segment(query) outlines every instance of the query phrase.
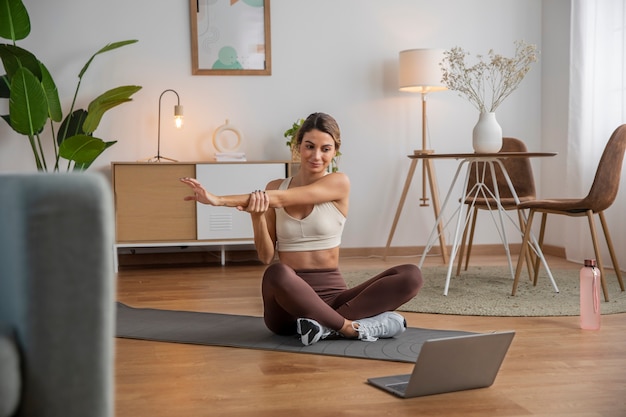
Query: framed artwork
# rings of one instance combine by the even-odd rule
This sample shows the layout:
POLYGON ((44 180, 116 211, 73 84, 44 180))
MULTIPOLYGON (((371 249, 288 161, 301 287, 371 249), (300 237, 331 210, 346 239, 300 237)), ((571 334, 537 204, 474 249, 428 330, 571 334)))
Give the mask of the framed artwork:
POLYGON ((191 53, 192 59, 192 75, 271 75, 270 0, 190 0, 191 53))

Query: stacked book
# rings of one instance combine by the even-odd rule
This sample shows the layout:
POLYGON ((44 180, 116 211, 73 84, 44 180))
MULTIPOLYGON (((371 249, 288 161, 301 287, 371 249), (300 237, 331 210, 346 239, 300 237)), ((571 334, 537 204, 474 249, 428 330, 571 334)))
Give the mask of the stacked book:
POLYGON ((241 152, 216 152, 215 155, 215 160, 219 162, 232 161, 246 161, 245 153, 241 152))

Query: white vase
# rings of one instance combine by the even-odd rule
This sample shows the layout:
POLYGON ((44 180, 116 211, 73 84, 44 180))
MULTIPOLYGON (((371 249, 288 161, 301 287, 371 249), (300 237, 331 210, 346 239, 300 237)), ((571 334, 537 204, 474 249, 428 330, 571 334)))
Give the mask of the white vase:
POLYGON ((473 130, 473 148, 476 153, 495 153, 501 150, 502 144, 502 130, 496 119, 494 112, 484 112, 479 115, 478 121, 473 130))

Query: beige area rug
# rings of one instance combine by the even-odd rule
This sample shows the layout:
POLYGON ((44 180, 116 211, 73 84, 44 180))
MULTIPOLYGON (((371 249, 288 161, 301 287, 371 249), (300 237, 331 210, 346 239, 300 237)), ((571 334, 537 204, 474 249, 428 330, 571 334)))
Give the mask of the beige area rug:
MULTIPOLYGON (((447 267, 425 267, 422 272, 426 283, 417 296, 399 308, 400 311, 457 315, 488 316, 509 316, 513 317, 534 316, 574 316, 579 314, 579 270, 551 270, 560 292, 555 294, 545 270, 541 270, 537 286, 533 287, 524 270, 515 296, 511 296, 513 280, 507 267, 487 267, 471 266, 458 277, 452 276, 447 297, 443 295, 447 267)), ((612 314, 626 312, 626 292, 621 292, 615 275, 611 272, 606 278, 610 301, 605 303, 601 292, 601 314, 612 314)), ((363 270, 359 271, 341 271, 350 288, 382 271, 381 270, 363 270)))

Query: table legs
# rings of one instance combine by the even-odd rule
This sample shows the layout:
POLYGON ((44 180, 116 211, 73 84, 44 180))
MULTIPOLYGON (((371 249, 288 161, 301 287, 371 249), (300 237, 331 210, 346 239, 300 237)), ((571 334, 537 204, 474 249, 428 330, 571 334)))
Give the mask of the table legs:
MULTIPOLYGON (((544 265, 556 293, 558 289, 539 245, 532 232, 526 233, 518 227, 514 220, 508 214, 500 202, 500 197, 495 174, 494 163, 498 164, 503 172, 509 188, 516 201, 519 203, 515 190, 501 161, 495 158, 475 159, 465 159, 460 162, 448 192, 436 220, 437 223, 431 232, 424 252, 420 260, 419 266, 422 267, 427 253, 432 247, 435 241, 435 234, 442 235, 440 228, 442 210, 446 207, 463 166, 467 164, 466 172, 459 204, 452 217, 457 216, 454 239, 452 243, 444 291, 444 295, 448 294, 449 286, 455 257, 462 242, 465 230, 477 198, 482 197, 486 199, 490 198, 496 201, 498 220, 495 219, 490 208, 490 214, 500 236, 505 249, 511 275, 516 285, 527 248, 527 244, 533 249, 544 265), (505 232, 504 215, 518 228, 519 232, 524 235, 520 257, 518 261, 517 270, 514 271, 507 237, 505 232), (468 191, 470 169, 476 169, 477 183, 468 191), (493 193, 485 183, 486 167, 489 169, 494 190, 493 193), (484 162, 480 171, 477 162, 484 162)), ((525 220, 525 213, 521 214, 525 220)))

